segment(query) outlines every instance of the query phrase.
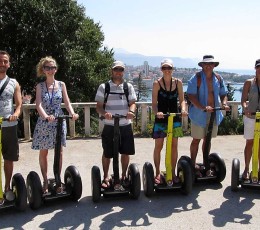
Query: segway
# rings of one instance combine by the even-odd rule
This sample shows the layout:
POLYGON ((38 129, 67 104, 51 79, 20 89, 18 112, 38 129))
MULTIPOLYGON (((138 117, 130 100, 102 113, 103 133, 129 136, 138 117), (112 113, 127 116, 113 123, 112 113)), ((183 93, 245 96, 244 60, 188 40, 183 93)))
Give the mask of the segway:
POLYGON ((242 173, 240 176, 240 163, 239 159, 235 158, 233 159, 232 163, 231 184, 231 190, 234 191, 238 191, 239 185, 241 185, 241 187, 246 188, 260 189, 260 185, 258 182, 259 178, 258 171, 259 171, 258 164, 258 154, 259 148, 260 128, 260 111, 258 111, 254 113, 251 113, 251 115, 255 115, 255 119, 254 136, 253 144, 252 163, 252 171, 250 174, 249 180, 243 180, 242 175, 242 173))
POLYGON ((203 150, 203 163, 196 163, 197 167, 200 167, 195 169, 195 168, 192 164, 191 158, 184 156, 180 157, 186 159, 192 167, 193 173, 193 179, 192 177, 193 183, 198 182, 214 182, 218 183, 222 182, 225 178, 226 174, 226 166, 224 161, 220 154, 216 153, 210 153, 211 140, 212 136, 213 125, 215 120, 217 110, 223 110, 223 108, 219 107, 215 107, 213 112, 211 112, 210 119, 207 131, 206 137, 205 146, 203 150))
POLYGON ((2 122, 5 121, 9 121, 9 119, 0 117, 0 198, 4 200, 2 204, 1 202, 0 209, 2 209, 10 207, 16 207, 18 210, 23 211, 26 209, 27 203, 27 199, 25 182, 23 176, 19 173, 14 174, 12 178, 11 186, 11 190, 7 192, 4 194, 2 186, 2 122))
POLYGON ((161 172, 161 182, 163 183, 158 184, 154 183, 154 172, 152 164, 148 162, 144 163, 142 177, 143 175, 143 186, 145 195, 149 197, 153 194, 154 190, 157 192, 162 191, 166 191, 180 190, 183 194, 187 195, 191 192, 192 188, 192 177, 191 168, 189 162, 184 158, 180 158, 177 164, 177 175, 180 179, 179 183, 174 183, 169 186, 166 181, 172 180, 172 165, 171 163, 173 130, 173 125, 174 117, 182 114, 180 113, 171 113, 169 114, 164 114, 164 116, 168 117, 167 139, 166 150, 165 162, 166 170, 161 172))
MULTIPOLYGON (((109 197, 128 196, 132 197, 134 199, 138 199, 140 195, 141 185, 140 174, 138 169, 137 164, 133 163, 130 164, 127 171, 127 176, 129 183, 125 184, 126 185, 122 184, 123 190, 118 191, 114 189, 115 184, 120 184, 119 171, 119 153, 120 135, 119 120, 123 118, 126 119, 125 115, 116 114, 111 117, 114 119, 114 131, 113 160, 113 173, 109 182, 110 186, 107 188, 103 188, 101 182, 101 177, 100 170, 98 166, 93 166, 91 172, 92 197, 93 202, 99 202, 102 194, 104 198, 105 197, 109 197)), ((100 119, 104 119, 103 117, 100 119)))
POLYGON ((57 127, 56 140, 54 154, 54 161, 53 168, 54 178, 48 179, 48 194, 43 193, 41 181, 38 175, 35 171, 32 171, 28 174, 26 183, 27 185, 27 194, 29 202, 30 207, 35 210, 39 208, 44 201, 47 201, 57 199, 65 198, 69 197, 72 201, 78 201, 82 194, 82 182, 80 174, 76 167, 72 165, 67 167, 65 171, 64 178, 64 183, 61 182, 60 173, 59 175, 60 167, 60 156, 61 144, 62 126, 63 120, 66 119, 72 118, 71 116, 61 115, 56 118, 57 122, 57 127), (62 187, 63 189, 62 193, 57 193, 57 188, 62 187))

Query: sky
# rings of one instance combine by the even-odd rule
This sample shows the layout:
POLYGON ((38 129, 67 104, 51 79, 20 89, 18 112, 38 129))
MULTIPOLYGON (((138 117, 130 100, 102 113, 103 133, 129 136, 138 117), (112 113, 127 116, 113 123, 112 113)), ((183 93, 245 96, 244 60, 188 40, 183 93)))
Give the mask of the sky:
POLYGON ((214 55, 215 59, 220 62, 219 67, 223 69, 246 69, 253 70, 256 59, 260 59, 260 0, 220 0, 216 1, 202 0, 166 0, 162 1, 158 0, 77 0, 78 4, 83 5, 86 10, 86 16, 92 18, 95 23, 99 23, 104 34, 105 38, 103 45, 109 48, 121 48, 131 53, 138 53, 143 55, 172 57, 191 58, 202 60, 203 55, 208 54, 214 55))

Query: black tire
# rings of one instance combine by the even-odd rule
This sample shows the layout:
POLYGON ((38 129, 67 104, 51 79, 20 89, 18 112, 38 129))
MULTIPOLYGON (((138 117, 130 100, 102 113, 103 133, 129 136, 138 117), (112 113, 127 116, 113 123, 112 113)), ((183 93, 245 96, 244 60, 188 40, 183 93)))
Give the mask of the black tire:
POLYGON ((214 167, 212 169, 216 172, 217 178, 216 177, 216 182, 220 183, 221 182, 225 179, 226 175, 226 167, 225 163, 223 159, 219 154, 215 153, 211 153, 209 156, 209 162, 210 166, 213 162, 214 167))
POLYGON ((188 162, 190 166, 192 177, 192 184, 196 183, 195 182, 196 177, 195 176, 195 167, 193 166, 191 158, 188 156, 184 155, 180 157, 179 161, 184 160, 188 162))
POLYGON ((142 178, 143 176, 143 187, 145 196, 149 197, 152 196, 152 195, 154 191, 154 172, 152 164, 146 161, 143 167, 142 178))
POLYGON ((179 160, 177 166, 178 175, 181 181, 182 185, 182 186, 181 190, 183 194, 187 195, 191 193, 192 189, 192 182, 193 184, 192 178, 192 174, 190 165, 187 161, 182 158, 182 159, 179 160))
POLYGON ((98 202, 100 201, 101 193, 101 177, 100 170, 98 166, 93 166, 91 172, 91 182, 92 194, 92 198, 93 202, 98 202))
POLYGON ((42 201, 42 187, 40 179, 37 173, 33 171, 32 171, 28 174, 26 182, 27 188, 27 195, 30 207, 34 210, 38 209, 41 205, 42 201))
POLYGON ((27 192, 25 183, 24 179, 20 173, 17 173, 13 176, 12 181, 12 190, 15 195, 15 205, 18 210, 23 211, 26 209, 27 203, 27 192))
POLYGON ((231 182, 231 191, 238 191, 239 182, 240 166, 240 162, 237 158, 233 159, 232 163, 232 167, 231 182))
POLYGON ((140 173, 138 168, 136 164, 133 163, 129 165, 128 172, 127 174, 130 182, 130 194, 134 199, 138 199, 140 195, 141 188, 141 184, 140 173))
POLYGON ((79 172, 75 166, 70 166, 66 168, 64 176, 64 180, 66 188, 67 189, 71 191, 71 192, 70 196, 73 201, 78 201, 80 198, 82 194, 82 182, 81 177, 79 172))

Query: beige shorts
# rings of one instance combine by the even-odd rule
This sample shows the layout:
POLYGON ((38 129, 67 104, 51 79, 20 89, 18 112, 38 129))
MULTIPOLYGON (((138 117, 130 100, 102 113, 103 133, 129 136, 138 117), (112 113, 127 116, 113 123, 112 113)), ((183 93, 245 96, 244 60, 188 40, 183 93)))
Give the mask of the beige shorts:
POLYGON ((244 138, 248 140, 253 139, 254 139, 254 133, 255 123, 255 119, 252 119, 245 116, 243 116, 244 128, 244 138))
MULTIPOLYGON (((209 121, 209 120, 208 118, 207 124, 205 128, 194 124, 191 121, 191 136, 196 139, 204 139, 202 138, 206 137, 209 121)), ((217 135, 218 131, 218 127, 214 121, 212 133, 212 138, 215 138, 217 135)))

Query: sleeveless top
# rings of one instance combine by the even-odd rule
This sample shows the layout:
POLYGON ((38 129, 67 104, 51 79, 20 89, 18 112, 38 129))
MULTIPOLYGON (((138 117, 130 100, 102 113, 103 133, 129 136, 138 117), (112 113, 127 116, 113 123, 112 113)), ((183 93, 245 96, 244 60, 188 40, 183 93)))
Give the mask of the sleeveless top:
MULTIPOLYGON (((255 78, 251 80, 251 84, 248 96, 248 102, 249 100, 248 107, 249 111, 252 112, 256 112, 257 109, 260 110, 260 85, 258 88, 257 83, 255 78)), ((254 117, 253 115, 252 118, 254 117)))
MULTIPOLYGON (((13 99, 16 85, 17 81, 15 79, 11 78, 10 78, 10 80, 6 86, 0 97, 0 116, 6 118, 7 118, 12 114, 14 113, 13 99)), ((17 124, 17 121, 13 122, 3 121, 2 126, 3 127, 8 127, 13 126, 17 124)), ((3 84, 4 84, 7 78, 7 75, 4 79, 0 80, 0 88, 1 88, 3 84)))
MULTIPOLYGON (((176 88, 172 91, 171 92, 172 84, 169 91, 164 90, 161 85, 158 80, 158 82, 160 86, 160 88, 158 92, 158 110, 159 112, 163 112, 164 114, 169 113, 178 113, 178 80, 175 80, 176 88)), ((162 119, 155 118, 155 122, 158 123, 168 123, 168 118, 166 117, 162 119)), ((182 120, 178 117, 174 117, 174 122, 179 122, 182 120)), ((172 82, 173 84, 173 80, 172 78, 172 82)), ((164 83, 164 86, 166 89, 165 85, 164 83)))

